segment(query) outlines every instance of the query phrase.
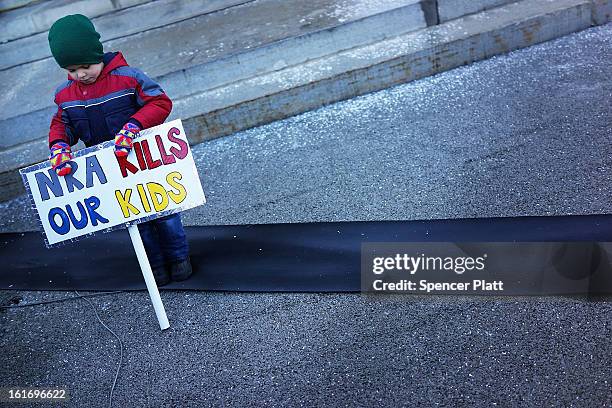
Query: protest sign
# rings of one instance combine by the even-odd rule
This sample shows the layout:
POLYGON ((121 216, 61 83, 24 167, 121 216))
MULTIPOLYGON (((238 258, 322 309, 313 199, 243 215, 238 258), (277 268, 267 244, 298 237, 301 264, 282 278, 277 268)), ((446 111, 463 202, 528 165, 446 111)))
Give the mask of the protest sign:
POLYGON ((101 231, 107 231, 185 210, 205 203, 205 198, 187 139, 180 119, 151 128, 141 131, 140 137, 135 140, 132 152, 125 158, 117 158, 114 154, 112 141, 78 151, 71 162, 73 169, 70 174, 64 177, 58 176, 47 161, 20 170, 24 183, 38 213, 48 247, 64 241, 101 231))
POLYGON ((46 238, 45 242, 48 247, 86 235, 127 226, 161 330, 169 328, 168 319, 136 224, 205 204, 205 198, 186 135, 180 119, 141 131, 128 157, 119 158, 114 155, 114 142, 110 141, 76 152, 71 163, 71 173, 63 177, 58 176, 47 161, 20 170, 25 185, 37 212, 46 238))

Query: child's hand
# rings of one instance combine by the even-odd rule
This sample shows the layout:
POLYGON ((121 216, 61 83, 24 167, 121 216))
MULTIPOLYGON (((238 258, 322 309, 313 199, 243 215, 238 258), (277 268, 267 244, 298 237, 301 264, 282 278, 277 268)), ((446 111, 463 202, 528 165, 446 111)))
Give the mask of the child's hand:
POLYGON ((139 136, 140 128, 134 124, 128 121, 123 127, 116 135, 114 140, 115 146, 115 155, 118 157, 124 157, 128 155, 132 148, 133 139, 139 136))
POLYGON ((67 143, 63 142, 55 142, 51 147, 50 152, 50 156, 49 160, 52 167, 58 175, 63 176, 69 174, 71 170, 71 166, 69 162, 72 158, 71 149, 67 143))

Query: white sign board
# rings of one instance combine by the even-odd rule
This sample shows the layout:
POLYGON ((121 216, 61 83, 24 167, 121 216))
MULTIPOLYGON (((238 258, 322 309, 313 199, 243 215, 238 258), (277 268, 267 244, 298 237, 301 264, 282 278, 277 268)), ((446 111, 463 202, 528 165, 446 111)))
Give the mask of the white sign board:
POLYGON ((70 174, 64 177, 58 176, 47 161, 20 170, 25 186, 33 201, 45 233, 47 246, 103 230, 109 231, 117 227, 146 221, 195 207, 205 203, 205 198, 189 145, 180 119, 140 132, 129 155, 122 159, 116 158, 112 141, 78 151, 71 162, 73 169, 70 174))

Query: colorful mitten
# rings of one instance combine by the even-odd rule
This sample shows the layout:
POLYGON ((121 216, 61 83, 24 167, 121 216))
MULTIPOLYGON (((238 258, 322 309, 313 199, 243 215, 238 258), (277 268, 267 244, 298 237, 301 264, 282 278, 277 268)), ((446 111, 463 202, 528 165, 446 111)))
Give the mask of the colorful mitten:
POLYGON ((71 170, 71 166, 69 162, 72 158, 70 145, 64 142, 56 142, 51 146, 49 159, 52 167, 58 175, 63 176, 69 174, 71 170))
POLYGON ((115 136, 115 155, 118 157, 124 157, 128 155, 132 148, 133 139, 139 136, 140 128, 134 124, 128 121, 123 127, 115 136))

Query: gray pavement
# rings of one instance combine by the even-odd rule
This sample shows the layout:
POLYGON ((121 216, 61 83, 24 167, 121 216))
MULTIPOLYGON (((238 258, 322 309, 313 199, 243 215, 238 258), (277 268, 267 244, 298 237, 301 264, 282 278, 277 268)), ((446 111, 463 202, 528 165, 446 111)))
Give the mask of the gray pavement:
MULTIPOLYGON (((91 299, 104 321, 123 338, 125 358, 113 401, 115 407, 346 407, 472 406, 535 407, 551 406, 600 407, 612 404, 612 369, 609 364, 612 302, 563 298, 538 298, 506 299, 463 297, 378 296, 370 299, 357 294, 277 294, 165 292, 161 293, 172 325, 166 332, 159 332, 147 294, 140 292, 91 299)), ((119 357, 118 342, 96 321, 94 313, 84 300, 0 313, 1 343, 4 361, 0 369, 1 385, 67 386, 72 399, 69 407, 105 407, 119 357)), ((34 292, 23 294, 25 299, 47 299, 60 294, 34 292)))
MULTIPOLYGON (((358 220, 389 220, 536 215, 609 214, 611 210, 612 62, 609 58, 612 43, 612 23, 409 84, 329 106, 295 117, 193 147, 209 204, 183 214, 186 225, 358 220)), ((391 296, 368 298, 356 294, 222 293, 163 291, 162 295, 173 327, 160 334, 146 293, 124 293, 92 300, 107 323, 120 334, 127 348, 114 406, 423 406, 612 406, 611 298, 507 298, 391 296)), ((118 357, 117 343, 98 323, 85 301, 78 301, 0 312, 1 347, 0 385, 66 385, 72 390, 72 406, 105 406, 118 357)), ((24 197, 0 205, 1 231, 19 231, 37 229, 24 197)), ((63 293, 21 292, 25 302, 67 296, 63 293)), ((18 293, 2 290, 0 298, 18 293)))

